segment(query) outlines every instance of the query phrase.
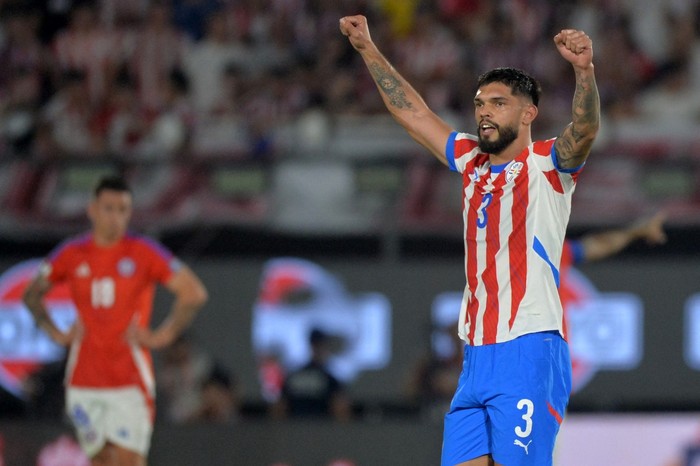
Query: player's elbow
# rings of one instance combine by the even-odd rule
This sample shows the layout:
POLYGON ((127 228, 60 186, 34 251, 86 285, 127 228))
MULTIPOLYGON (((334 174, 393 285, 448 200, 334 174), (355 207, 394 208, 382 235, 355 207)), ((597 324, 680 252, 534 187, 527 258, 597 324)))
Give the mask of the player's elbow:
POLYGON ((188 293, 188 295, 186 298, 187 303, 191 306, 198 309, 204 306, 208 302, 209 298, 208 292, 206 288, 203 284, 199 283, 194 283, 188 293))
POLYGON ((37 304, 41 302, 42 296, 31 284, 24 291, 22 295, 22 301, 29 309, 33 309, 37 304))
POLYGON ((198 309, 205 305, 208 300, 208 292, 205 286, 196 274, 195 274, 188 268, 183 268, 171 281, 168 285, 169 290, 174 294, 179 302, 189 308, 194 309, 198 309))

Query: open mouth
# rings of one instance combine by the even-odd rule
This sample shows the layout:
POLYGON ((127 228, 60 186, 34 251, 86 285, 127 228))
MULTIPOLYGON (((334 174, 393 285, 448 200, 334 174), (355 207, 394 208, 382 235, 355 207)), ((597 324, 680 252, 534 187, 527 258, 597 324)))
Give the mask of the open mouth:
POLYGON ((489 136, 497 131, 497 127, 493 124, 484 122, 479 125, 479 130, 481 135, 485 137, 485 136, 489 136))

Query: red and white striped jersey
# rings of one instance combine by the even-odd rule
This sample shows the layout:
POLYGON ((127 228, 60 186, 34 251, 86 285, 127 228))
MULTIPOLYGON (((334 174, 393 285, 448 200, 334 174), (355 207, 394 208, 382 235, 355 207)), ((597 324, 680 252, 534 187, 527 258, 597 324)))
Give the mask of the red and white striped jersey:
POLYGON ((466 285, 460 311, 460 337, 471 345, 482 345, 509 341, 525 334, 542 331, 557 330, 564 335, 562 306, 558 295, 559 269, 564 239, 571 208, 571 198, 581 167, 570 170, 559 169, 554 154, 554 139, 534 142, 513 160, 505 165, 492 166, 488 155, 479 150, 476 136, 454 132, 448 140, 445 154, 451 169, 463 175, 463 208, 466 278, 466 285))

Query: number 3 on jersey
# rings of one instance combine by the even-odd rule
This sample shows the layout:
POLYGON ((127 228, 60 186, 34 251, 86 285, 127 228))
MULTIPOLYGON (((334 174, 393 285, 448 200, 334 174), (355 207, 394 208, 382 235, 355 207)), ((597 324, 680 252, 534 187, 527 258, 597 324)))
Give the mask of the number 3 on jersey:
POLYGON ((115 299, 115 281, 110 277, 105 277, 103 278, 96 278, 92 280, 91 287, 91 300, 93 308, 110 308, 113 306, 115 299))
POLYGON ((482 229, 486 227, 488 218, 486 211, 486 209, 490 204, 492 200, 493 196, 491 193, 485 193, 482 198, 481 204, 478 209, 477 214, 477 227, 482 229))

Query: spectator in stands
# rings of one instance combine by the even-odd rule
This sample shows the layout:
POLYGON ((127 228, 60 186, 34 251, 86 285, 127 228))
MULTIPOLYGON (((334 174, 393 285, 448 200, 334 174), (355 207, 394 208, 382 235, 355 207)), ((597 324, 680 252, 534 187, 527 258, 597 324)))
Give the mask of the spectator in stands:
POLYGON ((172 2, 175 26, 189 36, 192 40, 197 41, 201 40, 205 34, 207 20, 213 14, 219 12, 222 3, 218 0, 175 0, 172 2))
POLYGON ((143 137, 138 146, 136 154, 139 159, 165 159, 172 158, 187 152, 190 147, 190 141, 196 118, 189 94, 189 82, 183 71, 174 68, 168 75, 164 77, 159 87, 162 95, 161 105, 156 113, 148 120, 143 137))
POLYGON ((71 12, 69 25, 66 29, 59 31, 55 38, 53 46, 56 62, 58 66, 56 70, 59 76, 67 70, 78 70, 84 73, 86 80, 83 92, 87 91, 89 101, 94 104, 99 102, 104 96, 106 89, 113 80, 117 73, 124 55, 123 44, 117 31, 109 30, 99 22, 95 6, 85 1, 76 5, 71 12))
POLYGON ((194 343, 192 336, 185 333, 162 354, 162 365, 157 374, 157 387, 159 391, 158 401, 163 404, 164 417, 166 421, 180 424, 188 422, 196 416, 201 406, 201 389, 214 368, 214 362, 211 356, 194 343))
POLYGON ((41 85, 35 74, 29 70, 21 70, 17 69, 9 76, 5 95, 0 96, 0 136, 8 149, 9 154, 0 154, 0 160, 5 155, 11 155, 20 158, 26 158, 33 152, 33 145, 39 123, 41 85))
POLYGON ((29 5, 22 3, 10 3, 0 8, 0 19, 2 23, 2 31, 4 36, 0 44, 0 59, 3 65, 0 71, 0 89, 5 88, 13 79, 16 73, 27 74, 31 76, 40 83, 48 77, 50 62, 50 54, 40 41, 39 34, 39 24, 41 20, 38 10, 29 5))
POLYGON ((41 143, 47 147, 46 153, 53 157, 64 155, 79 156, 102 154, 103 142, 99 135, 94 134, 92 126, 95 111, 86 91, 87 78, 85 72, 75 69, 66 71, 63 75, 59 90, 55 93, 42 110, 40 125, 40 133, 37 137, 46 138, 41 143))
POLYGON ((99 17, 101 22, 108 28, 123 27, 131 27, 143 21, 148 12, 149 4, 153 0, 99 0, 99 17))
POLYGON ((673 126, 688 125, 695 128, 700 121, 700 87, 693 86, 690 80, 690 71, 686 62, 681 62, 667 67, 659 76, 656 83, 637 97, 636 102, 637 116, 654 125, 667 125, 669 132, 673 130, 673 126))
MULTIPOLYGON (((4 35, 0 43, 0 62, 4 64, 0 70, 0 135, 9 150, 10 155, 25 158, 31 153, 38 122, 38 117, 46 83, 50 69, 49 53, 40 41, 38 29, 40 18, 40 11, 28 3, 6 3, 0 9, 0 29, 4 35)), ((0 154, 1 160, 4 154, 0 154)))
POLYGON ((309 339, 312 355, 308 363, 302 367, 288 374, 284 382, 280 399, 271 406, 272 415, 277 418, 290 417, 326 417, 341 421, 345 421, 351 419, 351 404, 345 392, 345 388, 329 371, 325 365, 331 351, 331 337, 323 331, 314 328, 310 333, 309 339))
POLYGON ((218 364, 214 366, 206 380, 202 383, 200 406, 198 410, 191 419, 192 422, 200 422, 220 424, 227 424, 235 421, 238 417, 240 405, 240 394, 236 381, 226 369, 218 364))
POLYGON ((439 350, 431 344, 429 355, 418 363, 417 367, 411 375, 409 390, 409 394, 412 400, 426 418, 437 423, 441 423, 453 397, 462 368, 464 343, 458 336, 456 323, 444 332, 445 338, 444 343, 450 343, 439 350))
POLYGON ((184 70, 190 80, 193 103, 200 114, 206 115, 214 109, 224 97, 222 93, 225 71, 230 65, 236 65, 242 68, 248 67, 251 56, 245 44, 232 40, 228 33, 225 18, 217 13, 213 13, 206 18, 206 28, 204 37, 187 49, 184 58, 184 70))
POLYGON ((189 42, 186 35, 175 27, 172 21, 172 9, 169 2, 158 0, 150 4, 145 21, 138 26, 129 45, 129 70, 136 84, 140 102, 147 110, 156 111, 165 104, 161 90, 163 83, 167 82, 173 69, 178 69, 182 67, 184 54, 189 42))
POLYGON ((91 126, 104 150, 112 156, 123 158, 132 157, 138 147, 140 142, 144 135, 146 123, 145 116, 139 103, 134 83, 126 72, 122 72, 108 89, 102 104, 96 111, 92 121, 91 126))

